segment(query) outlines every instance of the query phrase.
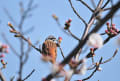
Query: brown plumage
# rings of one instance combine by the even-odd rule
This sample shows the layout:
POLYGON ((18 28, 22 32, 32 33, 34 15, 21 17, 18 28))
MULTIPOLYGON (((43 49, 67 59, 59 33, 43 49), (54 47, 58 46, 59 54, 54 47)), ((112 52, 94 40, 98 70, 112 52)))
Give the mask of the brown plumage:
MULTIPOLYGON (((56 62, 57 52, 57 46, 55 42, 52 38, 47 38, 49 39, 46 39, 42 46, 42 54, 46 56, 50 56, 51 60, 50 58, 50 62, 55 63, 56 62)), ((54 39, 55 39, 55 38, 54 37, 54 39)))

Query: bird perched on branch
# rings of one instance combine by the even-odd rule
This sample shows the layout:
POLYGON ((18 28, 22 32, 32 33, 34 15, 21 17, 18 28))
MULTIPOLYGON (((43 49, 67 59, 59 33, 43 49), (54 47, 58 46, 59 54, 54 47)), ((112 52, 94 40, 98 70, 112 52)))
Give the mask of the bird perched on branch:
POLYGON ((42 46, 42 55, 45 57, 49 57, 49 60, 47 60, 54 64, 56 62, 57 52, 57 47, 56 38, 54 36, 50 35, 50 37, 49 35, 47 39, 46 37, 46 39, 42 46))

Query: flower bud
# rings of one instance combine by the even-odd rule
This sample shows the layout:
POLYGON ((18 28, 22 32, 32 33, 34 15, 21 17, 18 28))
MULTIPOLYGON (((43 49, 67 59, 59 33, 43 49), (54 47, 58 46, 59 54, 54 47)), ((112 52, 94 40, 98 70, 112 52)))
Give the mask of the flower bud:
POLYGON ((5 63, 3 59, 1 59, 1 62, 4 66, 5 64, 5 63))
POLYGON ((51 16, 56 20, 58 20, 58 17, 54 14, 51 16))
POLYGON ((10 29, 10 32, 12 33, 16 33, 18 32, 12 29, 10 29))
POLYGON ((16 34, 16 35, 13 36, 15 37, 20 37, 21 35, 20 34, 16 34))
POLYGON ((2 44, 2 48, 8 48, 8 45, 2 44))
POLYGON ((8 21, 8 26, 13 27, 13 25, 9 22, 8 21))
POLYGON ((61 43, 62 39, 62 37, 59 37, 58 40, 59 43, 61 43))
POLYGON ((108 33, 108 30, 105 30, 105 33, 108 33))
POLYGON ((112 26, 115 26, 115 24, 112 24, 112 26))
POLYGON ((69 18, 68 23, 71 23, 72 19, 70 19, 69 18))
POLYGON ((107 22, 106 25, 109 26, 109 22, 107 22))

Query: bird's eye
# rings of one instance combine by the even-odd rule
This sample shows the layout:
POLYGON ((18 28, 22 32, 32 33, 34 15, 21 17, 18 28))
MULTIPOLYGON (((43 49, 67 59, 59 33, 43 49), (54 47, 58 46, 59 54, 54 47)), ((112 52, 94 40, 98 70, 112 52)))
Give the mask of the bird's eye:
POLYGON ((55 40, 57 39, 53 38, 50 40, 57 41, 55 40))

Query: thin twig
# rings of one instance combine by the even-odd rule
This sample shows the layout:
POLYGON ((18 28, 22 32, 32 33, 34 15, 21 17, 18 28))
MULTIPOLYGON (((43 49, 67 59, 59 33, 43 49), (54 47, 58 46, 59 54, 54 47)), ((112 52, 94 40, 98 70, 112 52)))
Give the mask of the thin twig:
POLYGON ((107 0, 107 1, 103 6, 101 9, 104 9, 110 1, 111 0, 107 0))
POLYGON ((69 28, 67 33, 64 29, 64 27, 63 29, 59 21, 59 18, 57 19, 54 18, 54 19, 56 22, 59 28, 66 34, 70 36, 71 36, 77 40, 81 41, 80 40, 80 39, 73 34, 70 30, 69 28), (69 32, 69 33, 68 34, 68 32, 69 32))
POLYGON ((42 53, 42 50, 41 50, 35 46, 30 42, 29 41, 29 40, 22 35, 20 33, 21 36, 20 37, 27 42, 29 43, 27 44, 29 44, 35 49, 41 53, 42 53))
POLYGON ((25 54, 25 58, 23 62, 24 65, 28 60, 30 51, 31 51, 31 46, 29 45, 27 50, 25 54))
POLYGON ((98 69, 102 61, 102 56, 100 60, 99 59, 99 64, 97 65, 95 70, 91 73, 91 75, 86 78, 82 79, 82 81, 84 81, 90 79, 95 73, 98 69))
POLYGON ((101 14, 103 11, 101 8, 102 4, 104 0, 99 0, 98 4, 94 12, 94 15, 98 21, 101 19, 101 14))
POLYGON ((108 59, 107 60, 102 62, 101 64, 107 63, 108 62, 112 60, 116 55, 118 51, 118 48, 117 48, 112 57, 108 59))
POLYGON ((63 59, 65 59, 65 57, 61 47, 59 45, 59 48, 61 52, 63 59))
POLYGON ((53 17, 57 24, 61 31, 62 30, 64 34, 65 32, 65 34, 70 36, 70 34, 64 30, 64 26, 63 28, 62 25, 60 23, 59 18, 56 19, 53 17))
POLYGON ((35 69, 33 69, 30 74, 29 74, 21 81, 24 81, 28 79, 35 71, 35 69))
POLYGON ((73 6, 71 0, 69 0, 70 5, 74 12, 82 22, 86 25, 87 25, 86 21, 80 16, 73 6))
POLYGON ((69 28, 68 31, 73 38, 79 41, 81 40, 73 34, 70 30, 69 28))
POLYGON ((92 64, 94 64, 94 57, 92 57, 92 64))
MULTIPOLYGON (((23 63, 24 65, 28 60, 30 51, 32 51, 31 47, 28 43, 28 48, 26 52, 25 51, 25 55, 26 55, 24 60, 23 63)), ((39 40, 35 42, 37 43, 33 44, 36 45, 39 43, 39 40)))
POLYGON ((100 9, 104 0, 99 0, 99 2, 96 8, 96 10, 100 9))
POLYGON ((107 33, 102 33, 99 35, 105 35, 107 33))
POLYGON ((93 67, 91 67, 91 66, 87 68, 87 70, 91 70, 95 68, 97 66, 93 64, 92 65, 93 67), (93 65, 94 65, 95 66, 93 66, 93 65))
POLYGON ((110 6, 109 8, 106 8, 102 10, 105 11, 112 9, 110 6))
POLYGON ((19 32, 12 26, 8 26, 13 30, 17 32, 15 32, 16 35, 20 35, 18 36, 20 37, 24 40, 35 49, 41 53, 42 53, 42 50, 41 50, 33 45, 30 41, 30 40, 26 38, 19 32))
POLYGON ((16 22, 10 14, 8 10, 6 9, 8 8, 3 8, 4 11, 10 20, 17 26, 17 23, 16 22))
POLYGON ((92 12, 94 12, 94 10, 87 4, 82 0, 76 0, 79 1, 84 5, 92 12))

